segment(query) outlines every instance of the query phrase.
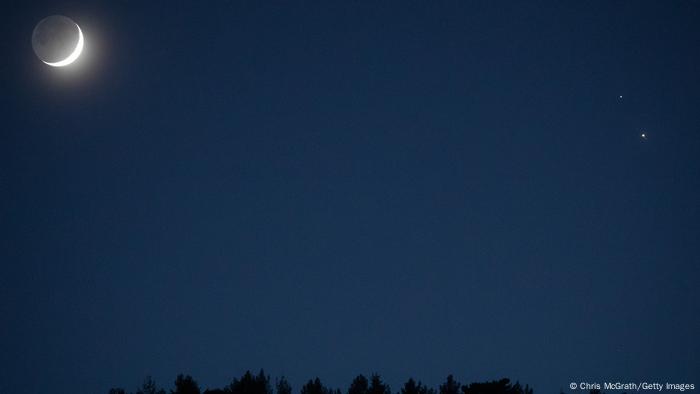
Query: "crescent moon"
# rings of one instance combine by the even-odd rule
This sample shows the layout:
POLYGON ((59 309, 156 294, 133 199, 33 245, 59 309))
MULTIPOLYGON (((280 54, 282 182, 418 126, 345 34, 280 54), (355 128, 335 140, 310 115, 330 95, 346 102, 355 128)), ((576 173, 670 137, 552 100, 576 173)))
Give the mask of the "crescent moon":
POLYGON ((72 53, 68 57, 63 60, 56 62, 48 62, 44 61, 44 63, 50 66, 57 67, 61 67, 66 66, 74 62, 80 55, 83 49, 84 44, 84 40, 82 32, 79 26, 76 23, 76 27, 78 27, 79 34, 79 38, 76 47, 72 53))

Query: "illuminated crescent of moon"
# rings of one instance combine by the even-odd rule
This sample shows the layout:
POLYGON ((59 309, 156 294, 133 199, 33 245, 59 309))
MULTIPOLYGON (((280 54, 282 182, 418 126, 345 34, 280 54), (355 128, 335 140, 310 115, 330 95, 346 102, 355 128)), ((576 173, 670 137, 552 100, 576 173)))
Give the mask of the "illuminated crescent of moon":
POLYGON ((43 62, 50 66, 57 67, 61 67, 66 66, 74 62, 80 55, 83 49, 84 44, 84 40, 82 32, 79 26, 76 23, 76 27, 78 27, 79 33, 79 38, 76 47, 72 53, 68 57, 63 60, 56 62, 43 62))

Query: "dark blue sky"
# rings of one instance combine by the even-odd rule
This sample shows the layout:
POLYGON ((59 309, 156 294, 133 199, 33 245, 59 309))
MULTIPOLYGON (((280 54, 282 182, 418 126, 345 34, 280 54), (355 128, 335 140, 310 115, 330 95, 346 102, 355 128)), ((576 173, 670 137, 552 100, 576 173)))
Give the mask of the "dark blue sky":
POLYGON ((222 386, 246 370, 263 368, 274 376, 287 375, 296 390, 310 376, 344 389, 357 373, 380 372, 396 390, 410 375, 436 386, 450 372, 463 382, 509 377, 534 386, 536 393, 557 393, 572 380, 700 382, 700 75, 700 4, 680 1, 516 2, 416 1, 228 2, 73 2, 18 2, 3 12, 0 71, 0 315, 0 391, 10 393, 69 392, 98 393, 116 385, 133 389, 148 374, 168 388, 178 372, 190 373, 205 387, 222 386), (48 68, 32 53, 31 32, 37 22, 50 14, 64 14, 79 23, 87 40, 83 57, 67 70, 48 68))

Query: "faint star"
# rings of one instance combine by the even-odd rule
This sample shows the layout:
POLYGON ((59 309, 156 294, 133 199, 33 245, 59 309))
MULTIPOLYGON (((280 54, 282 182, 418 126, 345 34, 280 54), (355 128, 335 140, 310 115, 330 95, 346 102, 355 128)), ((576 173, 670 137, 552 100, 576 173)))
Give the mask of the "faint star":
POLYGON ((647 138, 647 136, 645 132, 642 132, 640 136, 643 140, 646 140, 647 138))

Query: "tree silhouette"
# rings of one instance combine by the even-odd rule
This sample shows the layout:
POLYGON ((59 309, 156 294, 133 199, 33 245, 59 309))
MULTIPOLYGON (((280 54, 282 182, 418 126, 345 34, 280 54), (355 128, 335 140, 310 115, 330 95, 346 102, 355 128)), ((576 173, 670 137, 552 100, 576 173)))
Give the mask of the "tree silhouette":
POLYGON ((313 380, 309 380, 301 389, 300 394, 331 394, 333 391, 324 386, 323 385, 318 377, 313 380))
POLYGON ((370 381, 370 385, 368 390, 368 394, 391 394, 390 387, 384 383, 379 375, 375 373, 376 374, 372 374, 370 381))
POLYGON ((459 392, 461 385, 458 381, 455 380, 452 374, 447 376, 445 383, 439 386, 439 394, 459 394, 459 392))
POLYGON ((272 394, 269 382, 269 378, 265 375, 262 368, 257 376, 253 376, 249 370, 242 376, 240 380, 236 379, 227 387, 226 391, 231 394, 272 394))
POLYGON ((200 389, 196 381, 192 377, 188 375, 184 376, 181 374, 176 377, 175 383, 175 390, 170 392, 173 394, 200 394, 200 389))
POLYGON ((361 374, 354 378, 348 390, 348 394, 368 394, 369 384, 368 379, 361 374))
POLYGON ((435 394, 434 390, 425 386, 420 382, 416 383, 413 378, 409 378, 409 379, 400 390, 400 394, 435 394))
POLYGON ((136 394, 166 394, 166 391, 157 387, 156 382, 151 378, 153 377, 147 376, 142 385, 136 392, 136 394))
MULTIPOLYGON (((452 375, 448 375, 445 382, 439 386, 437 391, 410 377, 396 394, 533 394, 533 390, 527 384, 523 388, 517 380, 514 385, 506 378, 492 381, 472 383, 468 385, 461 385, 452 375)), ((276 380, 274 393, 270 385, 270 378, 262 370, 255 376, 248 370, 239 378, 234 378, 230 384, 223 388, 213 388, 205 390, 203 394, 292 394, 292 387, 284 376, 276 380)), ((384 382, 379 374, 373 373, 368 380, 363 374, 355 376, 347 390, 347 394, 392 394, 389 385, 384 382)), ((197 382, 189 375, 179 374, 174 382, 175 387, 169 394, 200 394, 201 390, 197 382)), ((315 377, 302 386, 299 394, 342 394, 341 389, 332 389, 323 385, 319 377, 315 377)), ((166 391, 158 387, 153 379, 149 375, 133 394, 166 394, 166 391)), ((128 394, 123 388, 111 388, 107 394, 128 394)), ((605 394, 598 390, 592 390, 587 394, 605 394)))
POLYGON ((276 393, 274 394, 291 394, 292 390, 291 386, 284 376, 282 376, 276 383, 276 393))
POLYGON ((468 386, 461 387, 464 394, 532 394, 532 389, 527 386, 523 389, 517 381, 515 385, 511 385, 509 379, 505 378, 498 381, 493 381, 482 383, 473 383, 468 386))
MULTIPOLYGON (((517 380, 515 384, 510 391, 516 394, 533 394, 533 390, 527 384, 523 389, 520 384, 517 380)), ((510 381, 507 379, 503 379, 501 380, 510 381)), ((621 393, 624 394, 626 393, 621 393)))

